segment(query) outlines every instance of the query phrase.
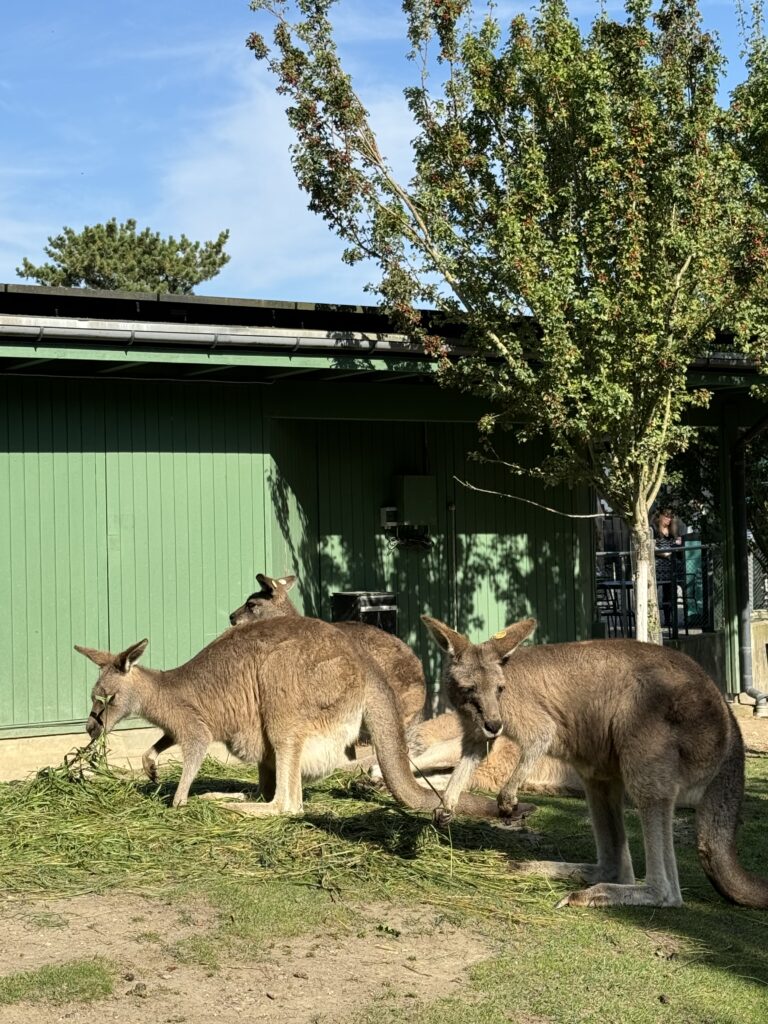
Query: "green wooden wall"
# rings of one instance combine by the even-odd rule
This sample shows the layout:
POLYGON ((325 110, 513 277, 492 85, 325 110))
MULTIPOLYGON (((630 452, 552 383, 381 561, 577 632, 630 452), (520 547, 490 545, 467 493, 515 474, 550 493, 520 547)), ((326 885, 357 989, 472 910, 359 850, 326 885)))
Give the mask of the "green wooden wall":
POLYGON ((545 513, 533 505, 468 489, 459 480, 571 512, 591 512, 588 490, 546 489, 528 479, 514 478, 502 466, 481 464, 466 457, 478 443, 475 428, 470 424, 272 420, 270 429, 272 460, 267 487, 273 513, 273 575, 296 573, 301 581, 300 599, 305 612, 329 618, 332 592, 339 590, 392 590, 398 595, 400 636, 414 647, 428 666, 433 681, 437 674, 437 653, 419 620, 424 611, 447 620, 479 641, 507 624, 532 613, 539 621, 538 640, 551 641, 588 638, 591 629, 593 528, 589 520, 573 520, 545 513), (396 477, 409 474, 434 475, 437 494, 437 523, 432 532, 433 547, 427 551, 391 546, 380 526, 380 506, 396 504, 396 477))
POLYGON ((150 638, 147 663, 168 668, 185 660, 227 626, 227 616, 250 583, 253 568, 265 555, 263 441, 258 389, 151 382, 73 382, 0 379, 0 608, 0 730, 40 732, 82 722, 88 709, 94 668, 71 648, 76 643, 117 651, 145 636, 150 638))
POLYGON ((434 678, 437 660, 418 618, 423 611, 435 614, 480 639, 524 614, 540 619, 539 640, 588 637, 591 617, 592 526, 546 514, 528 505, 467 490, 453 476, 490 489, 508 491, 570 511, 590 511, 587 492, 545 491, 528 480, 513 481, 503 469, 466 460, 475 443, 474 428, 469 424, 335 420, 331 402, 322 420, 300 420, 264 415, 259 387, 165 382, 72 381, 0 378, 0 695, 0 736, 79 728, 87 712, 94 670, 71 646, 76 642, 117 651, 147 635, 147 664, 169 668, 184 661, 228 625, 227 615, 252 589, 255 572, 300 575, 299 601, 306 612, 330 617, 330 596, 335 590, 392 589, 399 595, 399 633, 423 655, 434 678), (431 474, 435 478, 437 519, 429 552, 390 546, 380 527, 380 506, 396 504, 395 479, 401 474, 431 474))

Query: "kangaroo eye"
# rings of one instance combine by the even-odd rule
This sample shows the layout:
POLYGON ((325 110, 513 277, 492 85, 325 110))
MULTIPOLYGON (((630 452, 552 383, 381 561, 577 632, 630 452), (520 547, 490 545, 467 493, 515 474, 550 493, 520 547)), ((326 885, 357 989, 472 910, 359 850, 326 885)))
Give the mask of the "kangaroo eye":
POLYGON ((499 685, 497 688, 497 695, 500 696, 502 695, 505 689, 505 685, 499 685))

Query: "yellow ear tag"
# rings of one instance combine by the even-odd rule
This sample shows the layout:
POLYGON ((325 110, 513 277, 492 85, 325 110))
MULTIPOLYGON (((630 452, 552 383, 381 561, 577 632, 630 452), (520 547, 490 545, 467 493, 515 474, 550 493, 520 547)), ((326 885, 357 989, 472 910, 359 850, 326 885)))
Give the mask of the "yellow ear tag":
POLYGON ((507 630, 502 630, 493 635, 493 639, 495 639, 499 640, 505 638, 507 634, 507 630))

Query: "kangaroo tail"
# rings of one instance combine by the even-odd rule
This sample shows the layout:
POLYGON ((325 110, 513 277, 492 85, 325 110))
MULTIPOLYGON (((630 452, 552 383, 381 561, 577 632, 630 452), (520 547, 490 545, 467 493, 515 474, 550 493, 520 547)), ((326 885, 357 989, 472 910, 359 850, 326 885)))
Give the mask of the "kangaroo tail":
POLYGON ((736 838, 744 790, 744 745, 738 726, 730 714, 730 729, 727 754, 717 774, 708 785, 698 805, 696 819, 699 858, 705 873, 716 890, 730 902, 752 908, 768 909, 768 881, 748 871, 740 864, 736 848, 736 838))
MULTIPOLYGON (((423 788, 416 782, 410 767, 404 730, 399 714, 394 694, 375 666, 366 666, 364 722, 371 734, 384 781, 397 802, 404 806, 417 810, 432 811, 441 805, 441 797, 434 792, 423 788)), ((465 793, 461 796, 457 810, 461 813, 487 818, 500 817, 496 801, 478 795, 465 793)))

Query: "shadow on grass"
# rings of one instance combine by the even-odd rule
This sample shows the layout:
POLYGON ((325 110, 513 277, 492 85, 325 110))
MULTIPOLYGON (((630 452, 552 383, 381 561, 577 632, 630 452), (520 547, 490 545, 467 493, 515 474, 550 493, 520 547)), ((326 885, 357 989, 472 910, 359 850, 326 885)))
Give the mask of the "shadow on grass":
MULTIPOLYGON (((675 844, 685 905, 677 909, 628 907, 603 910, 553 909, 557 900, 575 885, 564 882, 541 883, 541 901, 550 907, 554 918, 564 916, 563 926, 577 914, 620 920, 651 934, 664 932, 681 940, 681 961, 700 964, 768 988, 768 913, 730 905, 717 894, 703 872, 696 850, 695 811, 680 809, 675 818, 675 844)), ((514 861, 546 859, 593 862, 595 855, 587 808, 582 798, 529 796, 540 808, 527 827, 515 830, 500 828, 478 820, 459 818, 451 826, 450 845, 455 852, 494 852, 514 861)), ((393 806, 390 797, 351 780, 324 790, 344 804, 351 799, 371 803, 371 811, 315 813, 310 790, 305 819, 314 826, 339 839, 364 841, 393 856, 406 860, 418 858, 427 832, 434 829, 428 816, 393 806)), ((737 843, 741 864, 759 874, 768 874, 765 837, 768 832, 768 778, 750 778, 737 843)), ((629 807, 624 815, 637 877, 641 880, 645 871, 642 832, 637 812, 629 807)), ((510 901, 515 899, 516 878, 510 872, 509 885, 510 901)))
POLYGON ((501 853, 515 861, 527 856, 559 858, 563 844, 560 839, 564 837, 583 847, 592 843, 585 801, 553 798, 538 798, 539 810, 521 826, 507 826, 461 815, 451 824, 450 831, 435 829, 429 813, 416 811, 394 804, 388 793, 370 785, 366 780, 354 779, 325 789, 322 793, 340 800, 339 813, 327 808, 314 810, 315 796, 311 790, 305 796, 304 820, 335 838, 363 841, 392 855, 409 859, 416 857, 425 834, 438 835, 456 851, 501 853), (352 800, 369 805, 351 813, 343 806, 352 800))
MULTIPOLYGON (((234 794, 242 793, 246 801, 254 801, 258 799, 259 793, 257 784, 250 780, 239 781, 235 779, 221 778, 198 777, 194 782, 190 791, 190 799, 212 792, 234 794)), ((135 786, 137 793, 144 797, 156 799, 170 806, 178 784, 178 780, 165 778, 156 783, 146 780, 135 781, 135 786)))

